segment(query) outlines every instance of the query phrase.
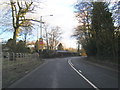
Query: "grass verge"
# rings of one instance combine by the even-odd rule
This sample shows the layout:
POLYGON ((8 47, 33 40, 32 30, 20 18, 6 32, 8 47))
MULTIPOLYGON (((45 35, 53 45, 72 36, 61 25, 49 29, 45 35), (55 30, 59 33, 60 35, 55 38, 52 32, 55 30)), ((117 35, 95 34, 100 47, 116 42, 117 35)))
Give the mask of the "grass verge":
POLYGON ((15 61, 3 61, 2 68, 2 88, 7 88, 8 87, 16 81, 18 80, 27 74, 31 71, 35 69, 37 67, 43 63, 43 62, 40 58, 36 57, 32 57, 34 56, 30 57, 20 59, 20 58, 15 61))
POLYGON ((82 58, 87 61, 95 64, 100 66, 108 68, 115 71, 119 71, 119 68, 118 70, 119 66, 118 62, 114 62, 106 59, 106 60, 97 59, 96 57, 85 57, 87 58, 82 58))

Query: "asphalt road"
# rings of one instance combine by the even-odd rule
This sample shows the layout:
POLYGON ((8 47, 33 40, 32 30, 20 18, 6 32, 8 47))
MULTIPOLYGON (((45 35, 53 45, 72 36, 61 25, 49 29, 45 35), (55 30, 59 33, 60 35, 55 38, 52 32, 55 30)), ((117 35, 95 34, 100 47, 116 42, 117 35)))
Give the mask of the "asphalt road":
POLYGON ((99 90, 101 88, 118 88, 118 72, 111 70, 107 68, 101 67, 103 66, 98 66, 92 63, 90 63, 82 59, 84 57, 68 57, 66 58, 60 58, 50 59, 46 59, 44 64, 41 65, 37 68, 21 79, 19 80, 9 87, 10 88, 94 88, 99 90))

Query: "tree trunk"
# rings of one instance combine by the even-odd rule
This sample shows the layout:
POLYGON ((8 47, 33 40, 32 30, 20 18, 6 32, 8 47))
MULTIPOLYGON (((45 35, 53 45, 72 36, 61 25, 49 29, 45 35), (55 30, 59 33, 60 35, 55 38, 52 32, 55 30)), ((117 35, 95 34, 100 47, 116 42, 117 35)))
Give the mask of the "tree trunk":
POLYGON ((16 52, 16 29, 14 28, 15 29, 13 35, 13 52, 16 52))

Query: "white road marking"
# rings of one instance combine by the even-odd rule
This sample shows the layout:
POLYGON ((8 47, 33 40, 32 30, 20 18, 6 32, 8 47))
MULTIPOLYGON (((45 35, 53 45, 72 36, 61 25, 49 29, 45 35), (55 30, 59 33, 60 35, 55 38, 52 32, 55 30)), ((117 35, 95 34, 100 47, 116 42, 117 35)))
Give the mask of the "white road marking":
POLYGON ((74 70, 85 80, 94 88, 97 90, 99 90, 95 85, 88 80, 85 76, 80 73, 81 72, 83 71, 79 70, 79 71, 75 68, 74 68, 71 62, 71 60, 68 60, 69 65, 74 69, 72 70, 74 70))
POLYGON ((72 66, 74 66, 71 61, 70 59, 69 62, 72 66))
POLYGON ((82 71, 80 70, 78 71, 82 73, 82 71))

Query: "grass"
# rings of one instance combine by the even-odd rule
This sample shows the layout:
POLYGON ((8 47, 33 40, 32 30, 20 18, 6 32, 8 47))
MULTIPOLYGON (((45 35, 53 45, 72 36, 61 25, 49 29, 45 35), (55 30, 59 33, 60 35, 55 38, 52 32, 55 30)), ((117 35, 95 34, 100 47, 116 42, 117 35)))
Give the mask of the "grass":
POLYGON ((88 58, 83 58, 86 60, 93 63, 98 64, 102 66, 103 66, 116 70, 118 70, 118 61, 112 60, 108 58, 106 59, 98 59, 95 57, 86 57, 88 58))
POLYGON ((39 56, 37 56, 33 54, 34 55, 29 55, 28 57, 22 58, 17 58, 16 61, 13 61, 3 60, 2 67, 2 87, 5 88, 9 87, 10 85, 25 75, 34 69, 38 66, 44 62, 39 58, 37 57, 39 56))

